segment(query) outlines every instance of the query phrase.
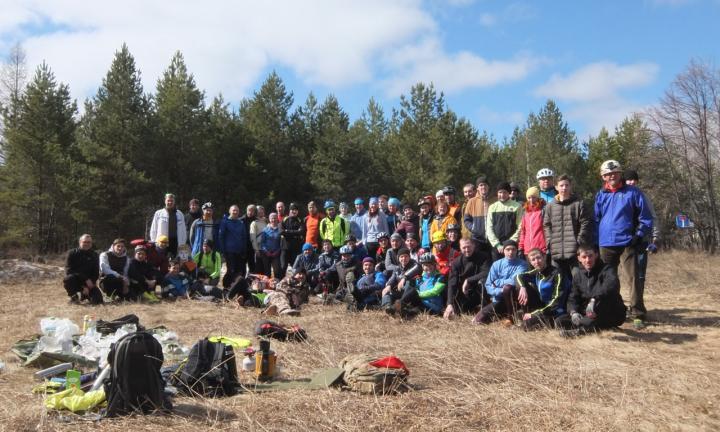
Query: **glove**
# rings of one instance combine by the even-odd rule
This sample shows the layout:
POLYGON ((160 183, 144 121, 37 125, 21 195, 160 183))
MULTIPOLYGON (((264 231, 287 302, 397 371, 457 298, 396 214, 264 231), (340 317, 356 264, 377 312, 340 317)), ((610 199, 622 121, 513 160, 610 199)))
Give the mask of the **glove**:
POLYGON ((376 273, 377 272, 381 271, 381 263, 377 263, 379 264, 376 264, 374 270, 375 268, 376 273))
POLYGON ((647 247, 646 251, 655 254, 653 253, 657 253, 658 249, 656 244, 654 243, 650 243, 647 247))
POLYGON ((573 312, 571 316, 571 321, 574 326, 580 326, 582 315, 576 312, 573 312))
POLYGON ((594 311, 595 302, 595 298, 591 299, 586 308, 586 316, 591 319, 595 319, 596 315, 594 311))

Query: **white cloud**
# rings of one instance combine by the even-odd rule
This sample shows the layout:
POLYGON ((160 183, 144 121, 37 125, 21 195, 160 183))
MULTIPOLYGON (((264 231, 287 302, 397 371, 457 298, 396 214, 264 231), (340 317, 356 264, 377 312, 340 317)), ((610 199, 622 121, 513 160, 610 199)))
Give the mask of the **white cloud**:
POLYGON ((445 53, 441 48, 437 39, 433 38, 427 38, 416 44, 411 44, 396 51, 386 60, 390 68, 401 71, 392 78, 385 81, 384 86, 390 95, 396 96, 406 91, 417 82, 433 83, 436 88, 448 93, 454 93, 470 88, 477 88, 488 87, 523 79, 540 64, 545 60, 526 54, 517 56, 509 60, 488 60, 468 51, 462 51, 452 54, 445 53))
POLYGON ((584 102, 591 101, 604 100, 614 97, 620 89, 646 86, 654 81, 658 72, 658 65, 651 63, 638 63, 625 66, 621 66, 610 62, 598 62, 583 67, 566 76, 555 74, 544 84, 536 89, 535 95, 562 100, 584 102))
POLYGON ((33 0, 4 7, 0 19, 0 38, 6 40, 25 33, 28 26, 36 30, 23 40, 31 68, 45 59, 61 81, 69 83, 74 94, 81 99, 94 93, 110 64, 114 52, 126 41, 141 70, 146 91, 154 91, 156 81, 177 49, 183 52, 190 71, 194 73, 199 86, 212 95, 222 91, 228 100, 236 100, 247 95, 268 67, 287 67, 308 83, 336 86, 372 81, 374 58, 423 34, 435 32, 435 21, 422 9, 420 0, 389 2, 378 0, 362 2, 323 0, 308 2, 285 1, 265 2, 182 1, 172 2, 129 0, 120 7, 106 2, 43 1, 33 0))
POLYGON ((626 65, 620 65, 610 62, 598 62, 583 66, 567 75, 553 74, 548 81, 535 89, 535 96, 544 97, 567 103, 566 114, 569 120, 574 120, 584 123, 588 134, 596 135, 603 126, 611 130, 626 117, 635 112, 642 111, 645 107, 630 100, 621 93, 652 84, 658 75, 659 67, 652 63, 638 63, 626 65))

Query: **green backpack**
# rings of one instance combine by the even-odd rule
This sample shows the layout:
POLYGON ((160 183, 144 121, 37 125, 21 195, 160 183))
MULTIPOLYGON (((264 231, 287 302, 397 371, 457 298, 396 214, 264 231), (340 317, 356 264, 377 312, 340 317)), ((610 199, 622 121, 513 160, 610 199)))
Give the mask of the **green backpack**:
POLYGON ((402 362, 395 357, 378 358, 367 354, 354 354, 346 357, 341 361, 340 366, 344 371, 343 376, 343 381, 349 389, 362 393, 382 395, 399 393, 408 390, 407 378, 409 372, 402 362), (379 366, 379 362, 383 362, 388 359, 393 359, 385 366, 379 366))

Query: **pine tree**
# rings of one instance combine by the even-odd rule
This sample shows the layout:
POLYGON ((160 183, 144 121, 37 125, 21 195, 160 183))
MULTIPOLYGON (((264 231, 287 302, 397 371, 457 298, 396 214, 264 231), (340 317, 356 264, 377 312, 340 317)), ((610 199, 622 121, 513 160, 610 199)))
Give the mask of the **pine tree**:
POLYGON ((355 152, 348 140, 349 117, 340 107, 338 101, 334 96, 329 95, 320 108, 317 119, 318 125, 318 135, 315 143, 316 147, 311 159, 311 183, 320 197, 337 199, 345 195, 348 191, 353 189, 351 183, 356 173, 364 172, 361 166, 356 165, 354 158, 355 152))
POLYGON ((287 91, 281 78, 273 71, 252 98, 241 103, 240 114, 241 124, 247 132, 252 150, 245 167, 255 175, 247 179, 249 188, 256 201, 296 196, 299 192, 293 183, 301 165, 301 161, 292 160, 289 133, 289 110, 293 103, 293 94, 287 91))
POLYGON ((216 169, 209 166, 210 171, 198 169, 201 162, 207 160, 208 154, 219 150, 204 146, 206 115, 204 104, 204 93, 197 88, 193 75, 189 74, 181 52, 176 52, 170 64, 158 81, 155 99, 157 134, 151 158, 154 162, 155 169, 151 172, 152 181, 160 188, 155 190, 160 194, 164 191, 174 191, 181 202, 189 199, 198 180, 202 180, 207 175, 215 175, 216 169))
POLYGON ((120 50, 116 53, 109 71, 94 98, 86 103, 78 134, 78 142, 84 162, 76 167, 77 189, 80 193, 79 198, 73 203, 77 210, 77 218, 103 241, 108 241, 117 236, 138 237, 144 236, 154 209, 161 204, 162 197, 153 195, 149 178, 154 168, 151 150, 152 115, 149 98, 144 95, 139 72, 136 68, 134 59, 124 43, 120 50))
POLYGON ((6 213, 7 228, 2 242, 30 246, 39 253, 46 253, 64 248, 73 228, 67 203, 68 191, 65 187, 71 151, 74 141, 76 104, 71 100, 68 86, 56 83, 54 74, 44 62, 36 71, 32 81, 15 100, 13 109, 6 111, 6 122, 5 165, 2 171, 0 202, 6 213))

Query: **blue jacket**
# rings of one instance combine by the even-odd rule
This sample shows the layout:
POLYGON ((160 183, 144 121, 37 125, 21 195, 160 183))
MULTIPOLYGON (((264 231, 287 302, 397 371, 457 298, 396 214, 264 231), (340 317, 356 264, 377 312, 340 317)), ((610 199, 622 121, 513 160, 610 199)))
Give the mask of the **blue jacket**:
POLYGON ((279 254, 281 247, 281 232, 279 226, 274 229, 268 224, 263 230, 260 235, 260 250, 274 255, 279 254))
POLYGON ((368 211, 364 209, 361 213, 357 213, 353 214, 350 218, 350 232, 360 241, 362 237, 362 220, 368 211))
POLYGON ((243 255, 246 254, 248 239, 248 232, 242 219, 230 219, 226 214, 220 223, 218 248, 221 253, 234 253, 243 255))
POLYGON ((386 283, 386 279, 383 272, 374 272, 369 275, 365 274, 361 277, 357 283, 357 288, 361 291, 368 293, 374 291, 380 291, 384 288, 386 283))
POLYGON ((554 201, 555 197, 558 193, 554 186, 546 191, 541 190, 540 188, 540 198, 544 199, 546 203, 550 204, 550 202, 554 201))
POLYGON ((510 260, 503 258, 492 264, 485 286, 488 294, 492 299, 494 303, 498 303, 502 298, 502 289, 504 285, 516 286, 516 277, 521 273, 527 271, 528 265, 525 260, 517 258, 510 260))
POLYGON ((212 227, 212 239, 215 243, 218 238, 219 232, 219 224, 213 220, 206 222, 201 218, 194 221, 191 227, 191 252, 193 256, 200 252, 202 250, 202 246, 205 239, 205 229, 206 225, 212 227))
POLYGON ((597 193, 594 207, 595 215, 596 236, 600 247, 628 246, 634 236, 643 237, 651 232, 653 224, 652 214, 644 196, 637 187, 624 185, 614 193, 604 188, 597 193))
POLYGON ((418 294, 425 307, 433 313, 441 313, 444 306, 443 292, 445 291, 447 285, 445 277, 437 271, 430 274, 423 273, 417 283, 417 288, 418 294))

